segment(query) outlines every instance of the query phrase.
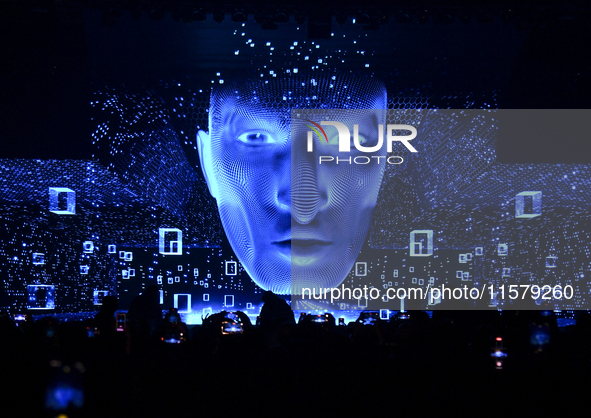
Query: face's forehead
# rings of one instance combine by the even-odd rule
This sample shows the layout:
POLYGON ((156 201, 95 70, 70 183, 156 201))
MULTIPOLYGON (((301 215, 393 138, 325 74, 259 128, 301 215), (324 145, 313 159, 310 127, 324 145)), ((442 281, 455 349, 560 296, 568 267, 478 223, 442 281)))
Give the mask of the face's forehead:
POLYGON ((246 113, 270 112, 276 115, 283 114, 287 118, 291 109, 385 109, 387 104, 385 87, 381 82, 370 76, 346 74, 320 74, 306 76, 300 75, 284 76, 265 81, 249 80, 237 80, 226 85, 217 87, 212 94, 210 110, 210 120, 214 129, 217 124, 223 123, 235 113, 248 112, 246 113))

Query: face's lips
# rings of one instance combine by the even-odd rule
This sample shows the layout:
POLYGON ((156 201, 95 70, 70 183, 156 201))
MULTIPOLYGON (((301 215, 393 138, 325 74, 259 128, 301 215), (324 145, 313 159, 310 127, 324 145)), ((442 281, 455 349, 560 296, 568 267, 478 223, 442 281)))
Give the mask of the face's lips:
POLYGON ((317 245, 322 246, 327 246, 333 243, 329 241, 320 240, 316 239, 287 239, 289 240, 275 241, 272 243, 277 246, 286 247, 296 246, 301 247, 309 247, 317 245))
POLYGON ((291 240, 285 240, 281 241, 273 241, 272 244, 281 248, 285 249, 289 249, 291 246, 291 240))
POLYGON ((292 245, 297 246, 305 247, 308 246, 313 246, 317 245, 324 246, 330 245, 333 243, 331 242, 322 240, 314 239, 292 239, 291 241, 292 245))

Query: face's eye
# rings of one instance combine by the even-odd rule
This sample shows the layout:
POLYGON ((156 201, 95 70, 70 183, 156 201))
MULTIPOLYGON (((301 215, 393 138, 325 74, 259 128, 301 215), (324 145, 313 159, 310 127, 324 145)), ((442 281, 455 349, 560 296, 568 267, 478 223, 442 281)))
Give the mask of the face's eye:
MULTIPOLYGON (((358 141, 360 145, 366 144, 369 140, 364 136, 360 134, 358 136, 358 141)), ((353 138, 352 141, 353 143, 353 138)))
POLYGON ((331 145, 338 145, 339 143, 339 135, 337 134, 338 135, 329 136, 328 139, 328 144, 331 145))
MULTIPOLYGON (((339 145, 339 135, 337 134, 338 135, 329 136, 328 139, 328 144, 331 145, 339 145)), ((362 145, 366 144, 369 140, 364 136, 360 134, 359 133, 358 138, 359 144, 362 145)), ((350 138, 351 147, 354 147, 354 138, 352 134, 350 138)))
POLYGON ((237 140, 248 146, 261 146, 278 143, 277 141, 273 136, 268 133, 257 131, 249 131, 238 135, 237 140))

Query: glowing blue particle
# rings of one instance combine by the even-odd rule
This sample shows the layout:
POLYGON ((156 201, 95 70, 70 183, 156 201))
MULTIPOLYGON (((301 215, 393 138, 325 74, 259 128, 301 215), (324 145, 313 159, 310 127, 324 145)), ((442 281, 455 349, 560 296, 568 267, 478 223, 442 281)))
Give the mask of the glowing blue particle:
POLYGON ((182 255, 182 230, 175 228, 159 228, 159 253, 166 255, 182 255))
POLYGON ((410 256, 420 256, 424 257, 433 255, 433 230, 415 230, 410 233, 410 256))
POLYGON ((108 295, 109 292, 104 290, 95 290, 97 289, 93 290, 93 305, 102 305, 102 302, 105 296, 109 296, 108 295))
POLYGON ((497 254, 500 256, 507 256, 509 248, 508 249, 508 244, 500 243, 502 244, 498 244, 497 250, 497 254))
POLYGON ((33 253, 32 256, 32 264, 35 265, 41 265, 45 264, 44 255, 44 253, 33 253))
POLYGON ((525 191, 517 194, 515 200, 515 218, 533 218, 541 215, 541 211, 542 191, 525 191))
POLYGON ((174 294, 173 299, 173 307, 177 309, 179 313, 189 313, 192 311, 191 306, 191 294, 174 294))
POLYGON ((84 242, 83 243, 83 253, 93 253, 94 247, 93 242, 91 241, 86 241, 84 242))
POLYGON ((55 285, 27 285, 27 309, 46 310, 50 310, 55 308, 55 285))
POLYGON ((355 275, 359 277, 362 277, 367 276, 367 262, 356 262, 355 265, 355 275))
POLYGON ((235 261, 225 261, 225 274, 228 275, 233 276, 237 275, 237 262, 235 261))
POLYGON ((58 187, 49 187, 49 211, 56 214, 61 215, 75 215, 76 202, 75 191, 68 188, 58 187), (65 208, 63 202, 60 202, 60 197, 64 192, 66 196, 65 208))

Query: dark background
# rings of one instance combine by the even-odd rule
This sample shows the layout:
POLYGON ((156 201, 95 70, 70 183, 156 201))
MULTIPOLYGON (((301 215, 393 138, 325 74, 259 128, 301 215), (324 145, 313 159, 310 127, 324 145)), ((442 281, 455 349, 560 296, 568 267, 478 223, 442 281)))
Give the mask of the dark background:
MULTIPOLYGON (((93 153, 90 138, 92 130, 89 101, 98 81, 119 82, 116 78, 149 81, 155 57, 161 57, 157 64, 162 76, 171 75, 180 68, 198 75, 200 68, 211 68, 224 62, 225 57, 215 52, 230 40, 237 11, 243 11, 249 21, 256 19, 271 39, 281 39, 283 12, 290 21, 301 19, 310 39, 321 39, 343 18, 364 23, 363 29, 381 34, 375 49, 387 58, 392 34, 408 27, 413 36, 408 37, 405 63, 396 63, 406 86, 430 80, 429 94, 439 97, 460 92, 498 92, 497 105, 502 108, 534 108, 555 109, 590 108, 591 96, 589 8, 579 3, 518 3, 502 2, 497 5, 483 3, 478 9, 459 2, 421 3, 421 7, 404 3, 363 2, 363 8, 351 2, 337 2, 324 10, 306 2, 276 10, 271 2, 239 3, 218 8, 205 2, 121 2, 65 2, 61 1, 25 2, 0 1, 0 158, 53 159, 90 159, 93 153), (188 34, 201 32, 203 42, 197 45, 209 61, 197 63, 184 59, 182 41, 188 34), (444 66, 436 67, 426 76, 434 50, 448 58, 444 66), (512 43, 505 35, 518 32, 519 42, 512 43), (479 36, 463 36, 466 27, 479 36), (220 30, 210 29, 218 24, 220 30)), ((576 137, 562 138, 554 134, 509 142, 499 139, 497 153, 500 163, 589 163, 591 155, 587 131, 576 137)))

